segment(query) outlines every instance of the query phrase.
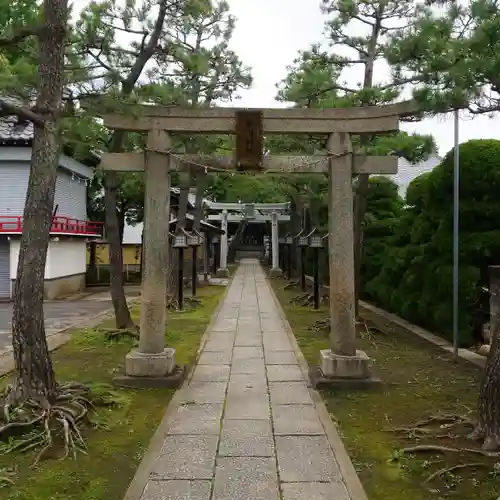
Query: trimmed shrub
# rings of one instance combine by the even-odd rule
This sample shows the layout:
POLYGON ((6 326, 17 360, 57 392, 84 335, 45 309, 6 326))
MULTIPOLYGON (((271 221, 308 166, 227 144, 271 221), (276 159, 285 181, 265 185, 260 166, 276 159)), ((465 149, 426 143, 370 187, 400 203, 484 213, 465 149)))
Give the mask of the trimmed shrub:
MULTIPOLYGON (((453 162, 453 150, 447 154, 442 163, 431 172, 418 177, 409 186, 406 198, 407 205, 394 228, 394 233, 385 239, 385 256, 365 254, 366 267, 371 270, 382 262, 378 275, 365 279, 364 293, 367 297, 381 306, 450 339, 452 334, 452 266, 453 162)), ((474 140, 460 145, 460 254, 459 281, 460 345, 471 345, 477 338, 482 325, 488 318, 488 297, 481 288, 488 285, 488 266, 500 262, 500 204, 497 199, 500 191, 500 140, 474 140)))

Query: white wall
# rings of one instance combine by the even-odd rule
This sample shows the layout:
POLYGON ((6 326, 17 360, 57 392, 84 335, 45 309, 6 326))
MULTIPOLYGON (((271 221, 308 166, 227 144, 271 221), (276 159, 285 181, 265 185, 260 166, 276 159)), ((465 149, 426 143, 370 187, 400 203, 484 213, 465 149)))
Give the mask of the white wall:
POLYGON ((78 274, 82 274, 86 272, 86 247, 85 238, 75 238, 69 239, 61 239, 57 241, 52 240, 49 245, 49 252, 47 257, 48 263, 48 269, 46 266, 46 278, 49 279, 78 274))
MULTIPOLYGON (((86 247, 85 238, 76 238, 70 239, 61 239, 58 241, 51 240, 49 243, 45 273, 45 278, 48 279, 85 273, 86 271, 86 247)), ((11 279, 16 279, 20 242, 19 238, 11 238, 10 245, 10 269, 11 279)))

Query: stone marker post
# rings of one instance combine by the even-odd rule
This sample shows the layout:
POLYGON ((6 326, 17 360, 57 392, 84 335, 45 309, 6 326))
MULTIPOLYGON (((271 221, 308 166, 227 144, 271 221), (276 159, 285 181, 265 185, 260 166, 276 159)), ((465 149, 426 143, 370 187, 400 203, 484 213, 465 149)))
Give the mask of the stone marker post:
POLYGON ((228 233, 227 235, 228 227, 228 210, 222 210, 221 229, 225 233, 221 235, 220 244, 220 261, 219 268, 217 271, 217 276, 222 277, 229 277, 229 272, 227 268, 228 242, 228 233))
POLYGON ((281 270, 279 264, 280 260, 279 251, 279 237, 278 233, 279 229, 278 222, 278 213, 274 210, 271 215, 271 245, 272 263, 272 267, 270 273, 271 276, 276 276, 281 274, 281 270))
POLYGON ((164 131, 154 129, 149 132, 148 137, 145 171, 144 234, 145 260, 143 266, 143 276, 141 300, 140 331, 139 347, 127 354, 125 366, 126 375, 130 377, 164 377, 172 373, 175 367, 175 349, 165 347, 167 266, 169 234, 170 190, 170 156, 160 153, 171 148, 170 136, 164 131))

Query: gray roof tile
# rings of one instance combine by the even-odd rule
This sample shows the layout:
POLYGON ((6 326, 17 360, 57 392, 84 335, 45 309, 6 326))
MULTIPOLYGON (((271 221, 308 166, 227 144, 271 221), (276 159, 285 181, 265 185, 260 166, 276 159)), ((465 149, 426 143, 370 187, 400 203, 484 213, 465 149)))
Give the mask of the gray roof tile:
POLYGON ((34 132, 32 122, 20 121, 15 117, 5 117, 0 119, 0 144, 4 144, 24 142, 28 142, 32 140, 34 132))

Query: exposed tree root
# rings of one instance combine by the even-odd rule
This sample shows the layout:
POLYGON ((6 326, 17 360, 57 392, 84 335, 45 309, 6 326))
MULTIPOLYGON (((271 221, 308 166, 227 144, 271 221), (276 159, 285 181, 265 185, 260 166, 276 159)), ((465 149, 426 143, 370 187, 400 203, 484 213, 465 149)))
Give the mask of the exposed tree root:
POLYGON ((492 452, 480 449, 470 448, 454 448, 445 446, 433 445, 418 445, 411 447, 407 447, 400 450, 401 453, 405 454, 420 453, 425 452, 444 453, 442 454, 451 453, 467 453, 485 456, 486 457, 493 458, 500 457, 500 452, 492 452))
POLYGON ((474 426, 475 424, 472 419, 465 415, 450 413, 441 413, 443 414, 432 415, 407 427, 403 427, 387 429, 388 432, 403 433, 408 439, 421 439, 428 436, 431 436, 436 439, 453 439, 457 437, 449 432, 454 426, 474 426), (436 434, 436 430, 444 430, 448 432, 436 434), (433 424, 439 424, 439 427, 427 427, 433 424))
POLYGON ((139 339, 139 328, 134 326, 134 329, 98 329, 104 333, 106 340, 121 340, 125 338, 139 339))
POLYGON ((185 296, 184 299, 184 303, 193 308, 198 306, 202 304, 202 302, 199 298, 190 296, 185 296))
POLYGON ((322 320, 318 320, 308 328, 311 331, 319 332, 327 330, 330 330, 330 320, 331 319, 327 318, 322 320))
MULTIPOLYGON (((202 300, 196 297, 188 296, 184 296, 183 301, 183 306, 191 308, 196 308, 202 304, 202 300)), ((180 307, 178 300, 172 297, 168 296, 167 299, 167 303, 166 308, 171 311, 179 311, 180 307)))
POLYGON ((475 467, 475 468, 488 466, 488 464, 479 462, 469 463, 459 464, 449 467, 440 469, 428 476, 424 482, 427 483, 448 473, 449 473, 466 468, 470 468, 475 467))
POLYGON ((295 280, 287 283, 282 289, 282 290, 286 290, 292 288, 293 288, 299 285, 299 282, 295 280))
POLYGON ((54 400, 50 401, 43 398, 35 398, 29 397, 17 402, 11 402, 9 396, 10 386, 0 399, 3 410, 0 420, 0 454, 16 452, 38 451, 33 467, 50 452, 62 460, 69 455, 76 456, 77 451, 85 453, 86 446, 82 431, 86 426, 93 425, 89 415, 99 406, 113 406, 116 402, 112 392, 107 389, 101 388, 92 390, 83 384, 73 382, 58 386, 58 393, 54 400))
POLYGON ((312 304, 313 300, 314 300, 313 296, 309 293, 308 292, 304 292, 290 299, 291 304, 304 306, 312 304))

